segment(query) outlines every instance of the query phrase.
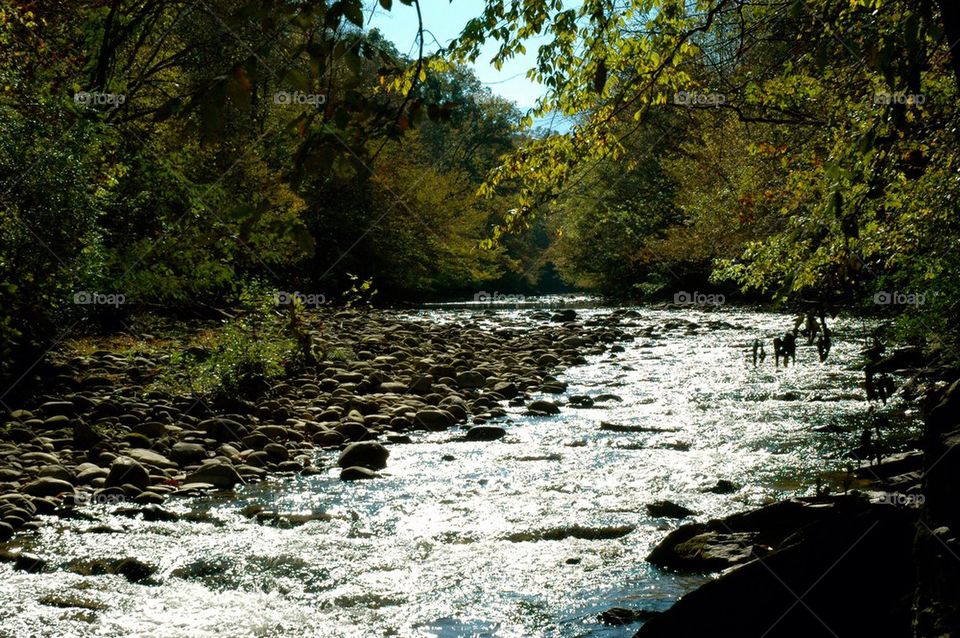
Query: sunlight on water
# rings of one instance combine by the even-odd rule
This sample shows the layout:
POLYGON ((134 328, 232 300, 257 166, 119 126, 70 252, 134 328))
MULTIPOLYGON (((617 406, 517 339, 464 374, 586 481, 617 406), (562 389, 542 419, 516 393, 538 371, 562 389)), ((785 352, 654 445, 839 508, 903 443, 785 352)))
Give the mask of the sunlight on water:
MULTIPOLYGON (((154 585, 134 585, 118 576, 82 576, 61 571, 29 576, 0 564, 0 634, 12 636, 436 636, 630 637, 638 626, 604 627, 595 615, 613 606, 662 611, 705 578, 665 574, 644 563, 645 554, 679 522, 649 517, 645 504, 666 498, 698 511, 697 521, 724 515, 791 494, 809 493, 819 472, 842 469, 854 435, 817 434, 811 427, 861 416, 867 408, 854 365, 868 328, 859 321, 838 321, 831 361, 821 366, 813 348, 800 347, 797 367, 775 370, 771 358, 756 370, 747 360, 754 337, 771 337, 793 324, 785 315, 734 310, 707 313, 641 309, 623 322, 634 339, 623 343, 625 352, 588 357, 589 364, 567 370, 568 394, 618 395, 591 408, 565 407, 558 417, 531 418, 510 407, 505 438, 489 444, 454 441, 459 432, 415 434, 413 444, 393 445, 385 479, 342 484, 334 467, 335 452, 321 452, 329 473, 248 486, 237 499, 211 498, 168 502, 171 510, 209 515, 195 522, 143 522, 93 509, 101 521, 56 520, 44 528, 31 549, 55 564, 130 556, 161 566, 154 585), (240 513, 244 506, 260 503, 285 513, 327 513, 330 517, 287 530, 251 522, 240 513), (721 478, 741 487, 727 496, 706 491, 721 478), (600 421, 649 429, 641 432, 600 430, 600 421), (119 531, 95 533, 86 530, 105 524, 119 531), (82 605, 50 605, 51 596, 82 605)), ((402 316, 442 322, 472 320, 482 329, 531 323, 532 310, 512 309, 488 313, 436 309, 402 316)), ((587 310, 581 318, 606 317, 610 310, 587 310)))

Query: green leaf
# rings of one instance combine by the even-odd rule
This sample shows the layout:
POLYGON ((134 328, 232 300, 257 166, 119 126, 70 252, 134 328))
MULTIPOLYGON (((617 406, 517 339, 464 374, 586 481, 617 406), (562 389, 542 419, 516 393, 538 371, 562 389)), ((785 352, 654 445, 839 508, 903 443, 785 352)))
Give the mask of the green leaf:
POLYGON ((315 245, 313 238, 307 228, 298 224, 290 227, 290 236, 301 250, 306 253, 312 253, 315 245))
POLYGON ((284 81, 294 88, 301 91, 307 91, 309 87, 308 81, 305 75, 294 69, 288 69, 284 75, 284 81))
POLYGON ((364 23, 362 2, 359 0, 346 0, 342 3, 344 16, 352 23, 361 29, 364 23))

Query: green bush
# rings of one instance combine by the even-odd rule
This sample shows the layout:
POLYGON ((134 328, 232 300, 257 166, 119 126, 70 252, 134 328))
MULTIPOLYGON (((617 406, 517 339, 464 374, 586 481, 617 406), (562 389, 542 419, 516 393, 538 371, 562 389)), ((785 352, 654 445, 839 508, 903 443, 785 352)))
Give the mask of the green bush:
POLYGON ((169 370, 159 382, 166 389, 214 398, 219 397, 234 397, 258 392, 269 379, 277 378, 300 365, 301 359, 296 340, 291 336, 288 321, 275 310, 274 295, 259 286, 251 286, 242 292, 240 300, 242 315, 225 323, 222 329, 200 340, 199 346, 171 355, 169 370))
POLYGON ((100 233, 97 226, 105 201, 109 198, 113 175, 105 165, 104 157, 111 152, 110 137, 97 126, 83 121, 71 123, 69 110, 52 103, 41 103, 38 114, 27 115, 0 106, 0 345, 0 379, 34 363, 37 356, 79 318, 97 309, 73 304, 75 294, 82 292, 111 293, 99 287, 96 274, 101 257, 100 233))

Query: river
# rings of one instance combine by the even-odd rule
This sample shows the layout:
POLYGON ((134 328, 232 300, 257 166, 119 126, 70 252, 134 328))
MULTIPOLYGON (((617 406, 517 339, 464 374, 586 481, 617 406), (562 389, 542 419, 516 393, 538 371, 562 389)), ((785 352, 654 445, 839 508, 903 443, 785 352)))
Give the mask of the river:
MULTIPOLYGON (((834 348, 827 363, 820 364, 814 348, 799 346, 796 367, 775 369, 771 356, 757 369, 749 361, 750 344, 756 336, 772 337, 793 325, 789 315, 728 307, 710 311, 637 308, 623 325, 633 340, 622 341, 623 351, 587 357, 588 363, 565 371, 566 395, 618 395, 589 408, 565 407, 558 417, 526 417, 520 408, 505 407, 506 438, 493 442, 453 442, 455 432, 413 434, 413 443, 393 445, 384 479, 340 483, 333 452, 320 452, 328 472, 315 476, 278 479, 242 489, 238 496, 171 500, 165 507, 183 514, 202 514, 196 522, 147 522, 113 515, 109 506, 87 508, 101 519, 96 525, 88 520, 51 519, 31 544, 32 550, 54 563, 131 555, 159 566, 155 585, 132 584, 119 576, 83 576, 61 571, 27 575, 0 563, 0 636, 36 636, 316 636, 326 638, 371 636, 434 637, 630 637, 638 625, 611 628, 597 623, 596 614, 614 606, 660 611, 709 577, 665 574, 643 562, 651 547, 680 522, 648 516, 645 505, 663 498, 697 511, 694 521, 722 516, 790 495, 812 493, 818 475, 836 488, 857 435, 816 433, 816 425, 862 423, 867 407, 856 365, 869 327, 864 321, 839 318, 834 324, 834 348), (241 514, 245 507, 258 504, 287 513, 326 513, 330 517, 287 530, 259 524, 241 514), (601 422, 650 428, 649 432, 620 432, 600 429, 601 422), (706 491, 722 478, 739 488, 730 495, 706 491), (50 602, 82 600, 80 607, 50 602)), ((470 320, 489 328, 540 321, 532 310, 507 308, 489 312, 440 308, 398 313, 405 317, 441 322, 470 320)), ((914 416, 904 405, 887 408, 907 415, 898 431, 902 440, 916 434, 914 416)), ((578 309, 583 321, 610 309, 578 309)))

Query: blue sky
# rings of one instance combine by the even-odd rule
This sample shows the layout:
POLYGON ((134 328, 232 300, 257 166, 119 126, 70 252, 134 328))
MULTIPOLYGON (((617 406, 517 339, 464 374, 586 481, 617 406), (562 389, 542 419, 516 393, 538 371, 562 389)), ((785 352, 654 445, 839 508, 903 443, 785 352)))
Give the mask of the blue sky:
MULTIPOLYGON (((509 61, 499 72, 489 62, 499 47, 496 43, 488 43, 483 47, 482 54, 473 67, 479 79, 495 93, 515 102, 521 110, 526 111, 534 106, 535 101, 544 91, 543 87, 527 78, 526 71, 534 65, 536 54, 536 39, 528 44, 526 54, 509 61)), ((480 14, 485 6, 484 0, 421 0, 421 8, 425 30, 431 33, 425 33, 425 53, 433 52, 459 34, 469 19, 480 14)), ((416 54, 417 19, 415 7, 405 5, 395 0, 391 11, 383 10, 376 0, 365 2, 367 28, 377 28, 396 45, 401 53, 416 54)), ((567 128, 557 119, 552 128, 560 130, 567 128)), ((549 122, 536 122, 543 125, 549 122)))

